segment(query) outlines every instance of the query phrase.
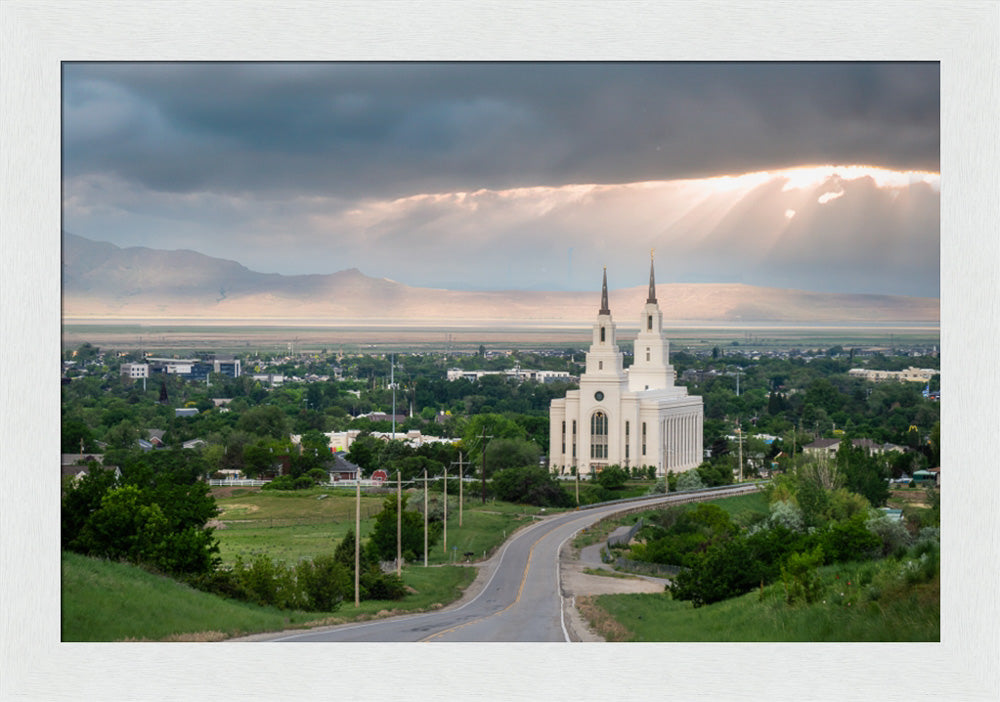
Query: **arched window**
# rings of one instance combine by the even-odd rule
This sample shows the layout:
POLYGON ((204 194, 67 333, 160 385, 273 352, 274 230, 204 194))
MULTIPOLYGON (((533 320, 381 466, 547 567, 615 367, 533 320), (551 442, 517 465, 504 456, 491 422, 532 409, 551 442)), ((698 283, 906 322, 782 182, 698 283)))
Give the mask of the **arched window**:
POLYGON ((596 411, 591 418, 591 459, 607 459, 608 455, 608 422, 607 415, 601 411, 596 411))
POLYGON ((604 326, 601 326, 600 331, 600 340, 603 344, 604 343, 606 339, 606 330, 604 326))
POLYGON ((647 328, 648 330, 652 330, 652 322, 653 320, 652 315, 648 315, 647 318, 647 328))

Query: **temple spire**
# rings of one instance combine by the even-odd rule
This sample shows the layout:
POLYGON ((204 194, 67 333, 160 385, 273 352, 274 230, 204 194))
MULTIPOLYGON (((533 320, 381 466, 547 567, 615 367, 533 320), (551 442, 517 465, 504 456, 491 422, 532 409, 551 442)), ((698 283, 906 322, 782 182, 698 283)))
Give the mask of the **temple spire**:
POLYGON ((656 298, 653 259, 655 250, 651 250, 650 278, 649 279, 649 290, 647 304, 656 304, 657 302, 656 298))
POLYGON ((606 274, 606 267, 604 267, 603 280, 602 287, 601 308, 599 312, 600 315, 610 315, 610 311, 608 301, 607 279, 606 274))

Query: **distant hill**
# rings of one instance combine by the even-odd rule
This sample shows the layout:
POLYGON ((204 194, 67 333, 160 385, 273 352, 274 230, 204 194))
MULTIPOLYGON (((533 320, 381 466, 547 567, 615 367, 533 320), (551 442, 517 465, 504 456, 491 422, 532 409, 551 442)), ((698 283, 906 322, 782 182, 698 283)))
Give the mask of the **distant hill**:
MULTIPOLYGON (((140 247, 125 248, 63 233, 63 314, 68 318, 189 318, 207 320, 309 320, 319 323, 391 323, 406 321, 415 325, 467 325, 489 323, 520 325, 590 325, 599 306, 599 292, 540 292, 527 291, 471 292, 412 287, 383 278, 370 278, 354 268, 324 275, 287 275, 258 273, 232 261, 214 258, 188 250, 167 251, 140 247)), ((666 320, 714 322, 912 322, 937 323, 940 319, 939 299, 889 295, 831 294, 734 284, 657 284, 657 297, 666 320)), ((646 299, 647 285, 610 291, 611 311, 619 324, 630 325, 646 299)))

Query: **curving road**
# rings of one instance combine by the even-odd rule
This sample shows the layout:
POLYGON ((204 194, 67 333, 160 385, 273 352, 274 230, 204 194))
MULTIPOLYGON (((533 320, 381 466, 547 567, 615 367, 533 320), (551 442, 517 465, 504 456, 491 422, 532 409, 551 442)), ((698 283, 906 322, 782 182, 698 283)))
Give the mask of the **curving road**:
POLYGON ((581 529, 615 513, 667 503, 677 503, 707 499, 756 490, 752 484, 707 492, 675 494, 585 509, 547 517, 515 533, 487 566, 487 582, 476 596, 464 604, 433 612, 297 633, 280 635, 268 640, 300 642, 314 641, 371 642, 459 641, 494 642, 569 641, 576 640, 566 622, 566 604, 562 595, 559 576, 559 554, 564 543, 581 529))

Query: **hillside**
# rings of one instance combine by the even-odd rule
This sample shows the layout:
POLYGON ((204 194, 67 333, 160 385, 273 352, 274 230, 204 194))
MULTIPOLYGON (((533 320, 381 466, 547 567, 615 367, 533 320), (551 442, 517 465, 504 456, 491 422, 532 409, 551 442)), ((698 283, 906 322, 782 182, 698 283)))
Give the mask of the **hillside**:
MULTIPOLYGON (((521 325, 589 325, 599 305, 599 290, 588 292, 544 292, 518 291, 472 292, 411 287, 388 279, 368 277, 355 268, 324 275, 284 275, 255 272, 234 261, 213 258, 190 250, 168 251, 138 247, 123 248, 65 233, 63 241, 63 314, 68 318, 188 318, 208 320, 280 320, 290 318, 317 322, 392 323, 404 320, 413 325, 491 323, 521 325)), ((660 284, 656 287, 659 303, 667 321, 734 322, 940 322, 939 299, 884 295, 833 294, 734 284, 660 284)), ((610 291, 610 303, 617 322, 629 324, 645 302, 647 285, 610 291)))

